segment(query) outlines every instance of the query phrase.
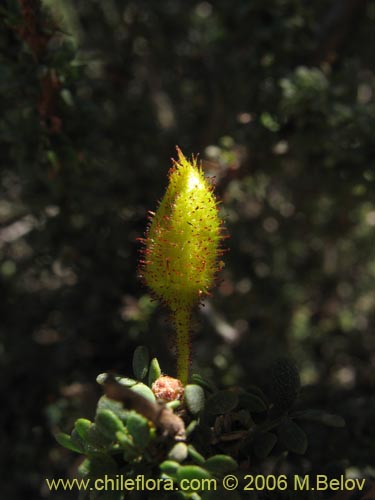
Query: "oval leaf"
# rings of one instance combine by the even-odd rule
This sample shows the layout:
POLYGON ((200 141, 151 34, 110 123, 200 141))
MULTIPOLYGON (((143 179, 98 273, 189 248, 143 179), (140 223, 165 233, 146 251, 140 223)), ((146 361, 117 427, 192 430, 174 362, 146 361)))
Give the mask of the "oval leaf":
POLYGON ((135 412, 131 412, 128 417, 127 422, 127 428, 133 439, 135 445, 143 449, 149 444, 150 440, 150 431, 147 419, 135 412))
POLYGON ((155 404, 156 400, 154 394, 150 388, 144 384, 142 383, 137 383, 137 384, 131 387, 131 390, 142 396, 155 404))
POLYGON ((149 359, 149 354, 148 349, 144 346, 138 346, 135 351, 133 357, 133 370, 135 377, 139 380, 143 380, 146 376, 148 371, 149 359))
POLYGON ((304 454, 307 448, 308 442, 307 437, 305 433, 300 426, 290 419, 286 417, 278 427, 278 434, 280 443, 289 451, 299 454, 304 454))
POLYGON ((56 441, 62 446, 71 451, 77 452, 78 453, 82 453, 83 449, 80 448, 72 439, 70 435, 63 433, 57 433, 55 436, 56 441))
POLYGON ((235 392, 228 390, 224 390, 216 393, 207 399, 206 404, 207 412, 214 415, 227 413, 237 407, 238 401, 238 396, 235 392))
POLYGON ((193 461, 197 464, 199 465, 203 465, 205 463, 205 459, 192 445, 188 445, 188 452, 192 460, 193 461))
POLYGON ((248 409, 252 413, 262 412, 267 410, 267 406, 263 399, 257 395, 247 392, 242 392, 239 397, 239 405, 244 408, 248 409))
POLYGON ((161 370, 157 359, 153 358, 150 363, 148 375, 148 385, 151 387, 154 382, 161 376, 161 370))
POLYGON ((134 386, 137 382, 138 381, 131 378, 125 377, 116 377, 116 379, 120 384, 125 386, 126 387, 130 387, 134 386))
POLYGON ((277 441, 277 436, 274 434, 269 432, 265 432, 260 434, 255 437, 253 447, 255 455, 259 458, 263 459, 267 457, 272 450, 275 445, 277 441))
POLYGON ((171 475, 175 475, 180 466, 181 465, 177 462, 172 460, 166 460, 160 464, 160 470, 166 474, 171 475))
POLYGON ((116 433, 119 431, 124 432, 125 428, 122 422, 111 410, 107 409, 99 409, 97 411, 95 420, 96 426, 100 433, 109 439, 114 440, 116 439, 116 433))
POLYGON ((89 419, 79 418, 75 423, 75 428, 78 434, 84 441, 88 441, 89 437, 89 434, 92 423, 89 419))
POLYGON ((215 474, 225 474, 237 470, 238 466, 237 462, 229 456, 223 454, 219 454, 211 457, 206 461, 204 465, 207 470, 215 474))
POLYGON ((185 388, 184 398, 186 405, 190 412, 194 415, 200 412, 204 408, 205 404, 205 398, 204 391, 201 386, 193 384, 188 384, 185 388))
POLYGON ((211 392, 214 392, 215 390, 215 386, 209 381, 205 379, 198 374, 193 374, 191 378, 192 382, 198 385, 199 385, 205 389, 206 389, 211 392))
POLYGON ((199 466, 193 465, 186 465, 184 466, 180 466, 177 472, 177 479, 179 483, 180 482, 184 479, 188 479, 186 480, 190 481, 193 479, 197 479, 199 480, 212 478, 208 471, 199 466))
POLYGON ((184 461, 187 457, 188 453, 188 448, 186 444, 182 442, 178 442, 180 443, 175 444, 168 454, 168 458, 175 461, 180 463, 184 461))

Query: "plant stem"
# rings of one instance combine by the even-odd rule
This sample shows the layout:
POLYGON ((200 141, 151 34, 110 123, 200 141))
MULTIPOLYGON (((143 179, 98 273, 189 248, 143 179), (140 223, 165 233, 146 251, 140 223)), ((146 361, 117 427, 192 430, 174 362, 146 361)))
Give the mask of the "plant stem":
POLYGON ((174 311, 174 320, 177 336, 177 378, 181 381, 183 385, 187 384, 189 375, 190 359, 190 327, 191 311, 189 307, 180 306, 179 308, 174 311))

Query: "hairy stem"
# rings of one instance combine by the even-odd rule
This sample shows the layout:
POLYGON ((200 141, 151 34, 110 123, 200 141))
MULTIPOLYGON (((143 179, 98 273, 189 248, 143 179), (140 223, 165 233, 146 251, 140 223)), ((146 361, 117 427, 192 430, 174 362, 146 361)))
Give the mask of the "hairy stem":
POLYGON ((183 385, 187 384, 189 375, 190 359, 190 339, 189 335, 190 329, 191 309, 185 306, 179 308, 174 311, 174 320, 177 336, 177 378, 181 381, 183 385))

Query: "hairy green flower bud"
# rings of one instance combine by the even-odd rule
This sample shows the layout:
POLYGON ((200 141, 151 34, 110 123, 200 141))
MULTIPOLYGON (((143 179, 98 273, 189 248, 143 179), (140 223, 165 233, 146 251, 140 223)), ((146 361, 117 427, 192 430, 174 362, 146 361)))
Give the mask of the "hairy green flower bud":
POLYGON ((220 242, 222 238, 222 224, 212 186, 205 177, 195 158, 189 162, 177 147, 178 157, 169 173, 169 183, 165 194, 152 218, 144 243, 144 258, 141 262, 141 274, 145 282, 160 300, 170 308, 177 332, 178 360, 178 374, 186 384, 188 367, 183 366, 189 363, 189 327, 191 310, 208 291, 213 284, 216 273, 222 266, 219 256, 221 255, 220 242))

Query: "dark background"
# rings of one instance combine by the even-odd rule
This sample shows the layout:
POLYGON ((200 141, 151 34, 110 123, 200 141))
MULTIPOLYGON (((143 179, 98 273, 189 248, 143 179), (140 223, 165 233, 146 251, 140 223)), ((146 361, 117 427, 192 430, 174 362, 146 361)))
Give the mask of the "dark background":
POLYGON ((199 152, 206 174, 215 177, 230 238, 221 280, 204 308, 196 313, 193 346, 193 369, 223 386, 266 382, 268 365, 277 354, 289 354, 299 365, 303 386, 300 405, 326 409, 344 416, 348 428, 335 431, 315 428, 303 465, 308 472, 336 463, 348 472, 370 476, 375 474, 375 411, 374 262, 373 239, 375 222, 373 152, 374 109, 371 105, 373 76, 370 62, 373 55, 375 3, 361 1, 243 0, 207 2, 187 1, 66 0, 45 2, 50 13, 33 0, 3 0, 0 9, 0 301, 1 473, 4 499, 67 498, 63 492, 48 494, 43 478, 65 476, 75 470, 76 458, 54 442, 53 432, 70 430, 76 417, 91 417, 99 391, 94 380, 98 373, 111 369, 130 376, 132 351, 139 344, 147 345, 166 373, 174 374, 173 335, 166 311, 156 305, 137 278, 138 242, 147 225, 147 210, 154 210, 163 193, 176 143, 188 155, 199 152))

